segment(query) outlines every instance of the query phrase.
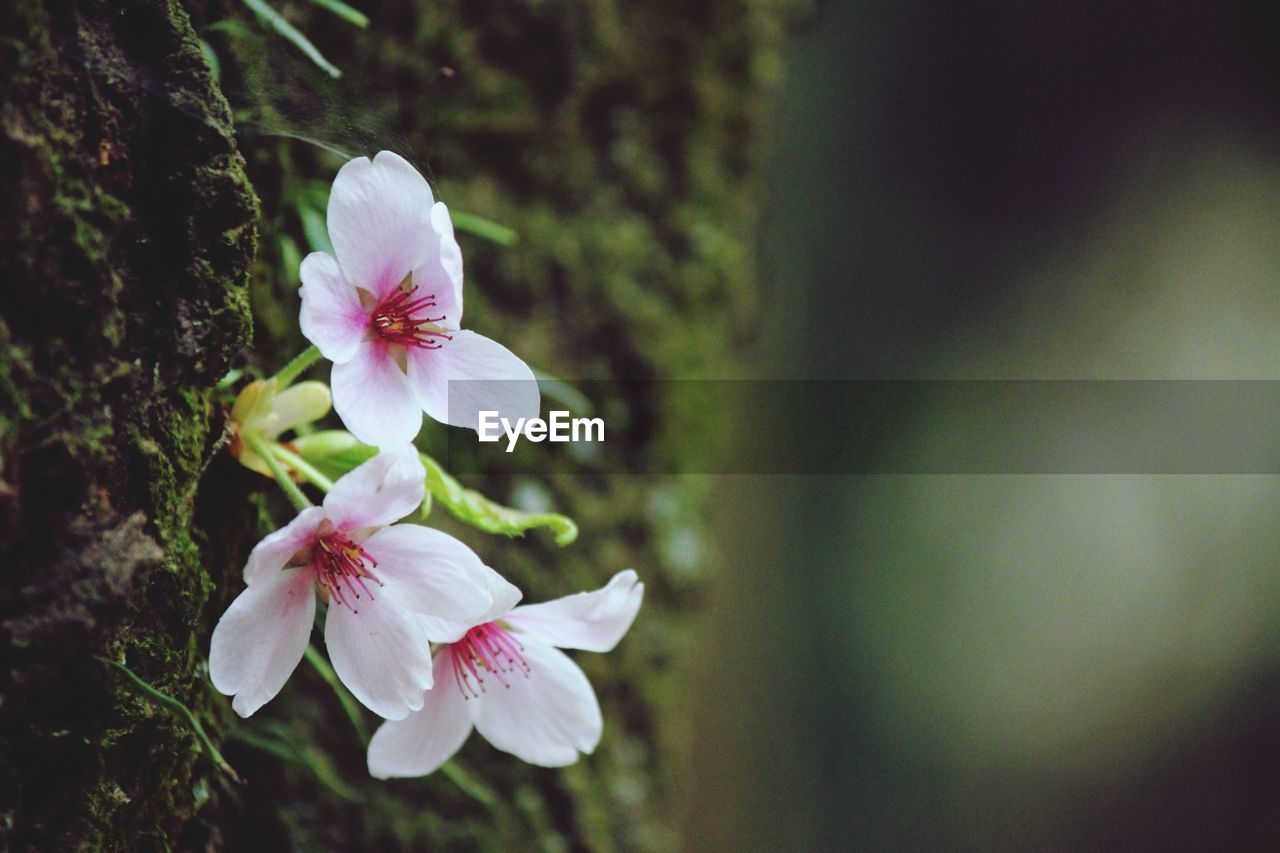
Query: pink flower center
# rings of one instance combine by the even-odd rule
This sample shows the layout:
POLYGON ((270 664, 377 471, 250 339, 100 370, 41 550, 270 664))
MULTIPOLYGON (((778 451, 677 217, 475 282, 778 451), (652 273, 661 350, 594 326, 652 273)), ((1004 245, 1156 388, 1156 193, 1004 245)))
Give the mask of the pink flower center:
POLYGON ((443 340, 452 340, 451 336, 435 325, 445 320, 444 314, 438 317, 429 316, 436 303, 434 295, 412 298, 417 286, 405 287, 398 287, 375 308, 371 316, 371 328, 376 335, 389 343, 426 349, 440 348, 443 340))
POLYGON ((366 578, 381 587, 382 583, 371 571, 378 564, 362 547, 341 533, 332 531, 319 536, 312 551, 311 564, 315 574, 315 584, 326 601, 332 600, 358 614, 355 604, 361 597, 362 592, 372 601, 374 597, 366 582, 366 578))
POLYGON ((509 688, 513 677, 518 672, 528 677, 530 667, 523 654, 523 646, 511 636, 510 632, 498 622, 489 622, 470 629, 462 638, 451 645, 453 670, 456 682, 465 699, 481 696, 485 689, 485 674, 490 674, 505 687, 509 688))

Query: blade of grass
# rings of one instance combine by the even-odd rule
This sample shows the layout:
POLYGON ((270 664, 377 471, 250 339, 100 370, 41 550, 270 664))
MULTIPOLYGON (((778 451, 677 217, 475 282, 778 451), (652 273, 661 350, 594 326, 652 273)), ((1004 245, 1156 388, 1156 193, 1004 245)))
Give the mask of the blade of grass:
POLYGON ((110 665, 124 674, 136 691, 156 705, 168 709, 184 721, 192 731, 202 749, 218 768, 238 783, 243 782, 231 766, 227 763, 194 714, 185 704, 153 687, 121 663, 104 658, 98 659, 110 665))
POLYGON ((201 38, 198 42, 201 51, 210 69, 213 80, 215 84, 220 83, 221 75, 221 71, 220 62, 216 53, 212 47, 208 42, 201 38))
POLYGON ((280 261, 280 265, 286 276, 288 283, 295 287, 300 286, 299 275, 302 254, 296 242, 289 235, 278 235, 277 240, 277 245, 280 261))
POLYGON ((206 26, 205 30, 211 32, 220 32, 236 38, 248 38, 253 36, 253 30, 242 22, 238 20, 230 19, 221 19, 206 26))
POLYGON ((519 241, 519 235, 515 230, 475 214, 457 210, 451 210, 450 214, 453 223, 457 229, 491 241, 507 247, 515 246, 519 241))
POLYGON ((341 77, 343 72, 326 59, 309 39, 285 19, 282 15, 263 0, 243 0, 244 4, 280 35, 292 43, 319 67, 335 79, 341 77))
POLYGON ((233 368, 216 384, 215 391, 223 391, 231 388, 240 378, 244 372, 241 368, 233 368))
MULTIPOLYGON (((362 802, 364 798, 358 790, 340 778, 326 756, 317 750, 302 748, 280 736, 273 736, 247 726, 238 726, 230 732, 229 736, 261 751, 306 768, 316 780, 340 797, 353 802, 362 802)), ((275 729, 277 735, 283 735, 287 732, 275 729)))
POLYGON ((301 222, 304 234, 311 250, 333 254, 333 248, 328 236, 326 221, 324 215, 310 205, 301 202, 294 206, 301 222))
POLYGON ((564 380, 534 367, 532 371, 538 384, 539 389, 542 394, 566 405, 576 414, 590 417, 594 412, 594 408, 590 400, 577 388, 564 380))
POLYGON ((452 760, 441 765, 440 771, 466 794, 479 802, 490 810, 497 804, 498 799, 496 793, 487 786, 474 779, 452 760))
POLYGON ((369 21, 368 17, 363 13, 340 0, 311 0, 314 4, 329 11, 357 27, 364 29, 368 27, 369 21))
POLYGON ((331 688, 337 697, 344 711, 354 727, 362 745, 367 746, 370 739, 366 721, 361 707, 352 695, 342 684, 329 662, 312 646, 308 646, 305 652, 305 656, 308 662, 331 688))

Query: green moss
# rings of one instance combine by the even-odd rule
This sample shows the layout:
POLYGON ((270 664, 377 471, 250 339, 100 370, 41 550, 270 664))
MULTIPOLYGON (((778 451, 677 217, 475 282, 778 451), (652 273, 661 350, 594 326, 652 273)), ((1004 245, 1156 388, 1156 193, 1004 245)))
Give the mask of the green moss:
POLYGON ((0 226, 16 239, 0 263, 4 280, 24 282, 0 296, 4 356, 0 363, 0 475, 11 491, 0 505, 0 522, 8 531, 2 586, 14 591, 0 603, 5 659, 14 662, 0 681, 0 734, 15 783, 0 815, 15 847, 119 849, 168 848, 194 807, 193 778, 206 772, 195 759, 188 733, 104 672, 98 654, 123 658, 167 691, 207 705, 195 674, 199 625, 213 584, 204 552, 193 535, 196 489, 211 451, 211 385, 245 344, 249 323, 245 277, 254 252, 256 202, 231 139, 226 106, 210 82, 186 13, 174 2, 25 4, 0 16, 0 63, 10 70, 0 136, 4 189, 0 226))

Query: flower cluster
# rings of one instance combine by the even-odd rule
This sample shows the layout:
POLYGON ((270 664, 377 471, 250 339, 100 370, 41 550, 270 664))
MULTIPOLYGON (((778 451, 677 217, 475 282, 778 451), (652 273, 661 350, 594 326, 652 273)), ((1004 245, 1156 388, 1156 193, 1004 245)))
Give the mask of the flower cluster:
POLYGON ((495 410, 514 417, 537 416, 540 397, 531 371, 519 358, 487 338, 462 329, 462 261, 448 211, 409 162, 386 151, 345 163, 331 188, 327 222, 334 256, 316 251, 301 262, 301 328, 318 352, 332 362, 332 405, 354 438, 281 444, 281 434, 327 414, 331 390, 320 382, 289 383, 309 361, 302 357, 275 377, 247 385, 230 413, 237 432, 230 448, 245 466, 277 479, 300 510, 293 520, 265 538, 252 550, 243 573, 245 585, 212 632, 209 664, 211 679, 242 717, 251 715, 278 694, 308 649, 319 602, 324 605, 324 638, 333 671, 355 698, 386 721, 369 744, 369 770, 376 778, 430 774, 458 750, 474 726, 493 745, 535 765, 562 766, 593 750, 602 734, 601 710, 583 672, 559 649, 610 651, 638 614, 644 588, 633 570, 620 571, 603 588, 536 605, 518 605, 522 594, 454 536, 403 519, 419 512, 427 496, 428 462, 413 445, 424 412, 441 423, 475 428, 479 409, 495 410), (313 464, 325 443, 341 450, 326 462, 346 472, 332 482, 313 464), (312 505, 294 481, 311 483, 327 492, 320 507, 312 505), (369 445, 362 461, 351 455, 369 445))

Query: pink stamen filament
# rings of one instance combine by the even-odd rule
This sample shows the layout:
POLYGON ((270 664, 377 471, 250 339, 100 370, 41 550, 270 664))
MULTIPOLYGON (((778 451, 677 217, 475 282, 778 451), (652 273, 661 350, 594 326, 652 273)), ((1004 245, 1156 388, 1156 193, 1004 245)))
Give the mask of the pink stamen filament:
POLYGON ((530 667, 523 654, 524 648, 506 629, 496 622, 489 622, 471 629, 459 640, 452 644, 452 666, 456 683, 464 698, 479 697, 485 690, 484 672, 491 674, 507 689, 512 685, 510 680, 517 671, 528 677, 530 667))
POLYGON ((365 580, 371 580, 379 586, 384 584, 372 571, 378 563, 360 546, 342 534, 331 532, 318 539, 313 550, 312 565, 315 575, 315 582, 322 594, 357 613, 355 602, 361 599, 361 592, 372 601, 374 596, 365 580))
POLYGON ((412 294, 418 289, 416 285, 407 289, 399 287, 379 305, 372 314, 371 327, 376 334, 388 342, 408 347, 431 349, 439 348, 443 345, 438 339, 451 340, 452 336, 442 331, 423 327, 444 321, 445 316, 433 317, 427 316, 428 310, 437 306, 434 295, 411 299, 412 294))

